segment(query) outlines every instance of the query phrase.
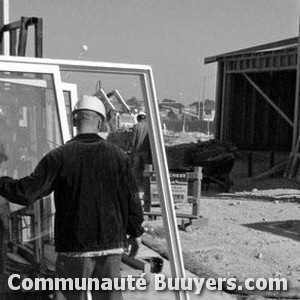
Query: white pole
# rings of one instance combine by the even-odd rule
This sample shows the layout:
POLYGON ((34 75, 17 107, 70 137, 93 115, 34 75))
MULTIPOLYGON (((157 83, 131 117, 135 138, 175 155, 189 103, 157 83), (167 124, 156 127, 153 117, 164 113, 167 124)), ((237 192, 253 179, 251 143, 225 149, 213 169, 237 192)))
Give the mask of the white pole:
POLYGON ((205 96, 205 87, 206 77, 204 77, 203 80, 203 86, 202 101, 202 105, 203 103, 202 110, 202 121, 204 118, 204 110, 205 96))

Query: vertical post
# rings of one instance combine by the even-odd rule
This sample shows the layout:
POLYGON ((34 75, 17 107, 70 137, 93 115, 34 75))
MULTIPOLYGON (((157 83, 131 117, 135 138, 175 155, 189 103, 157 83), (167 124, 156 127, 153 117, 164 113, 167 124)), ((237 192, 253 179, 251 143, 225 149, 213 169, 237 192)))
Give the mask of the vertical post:
POLYGON ((17 31, 15 30, 11 30, 9 34, 10 34, 10 55, 12 56, 16 56, 16 51, 17 35, 17 31))
POLYGON ((248 155, 248 161, 247 159, 248 165, 248 177, 252 177, 253 171, 252 173, 253 158, 252 152, 249 152, 248 155))
POLYGON ((275 155, 274 151, 271 151, 270 154, 270 168, 271 170, 274 166, 275 162, 275 155))
POLYGON ((222 118, 221 120, 222 108, 222 99, 223 81, 224 72, 223 71, 224 67, 224 63, 219 61, 218 64, 217 72, 216 89, 216 104, 215 123, 215 128, 214 132, 215 136, 216 139, 220 139, 220 134, 221 124, 222 118))
MULTIPOLYGON (((274 167, 275 163, 275 155, 274 151, 271 151, 270 154, 270 169, 272 169, 274 167)), ((273 173, 271 176, 272 177, 274 177, 273 173)))
POLYGON ((194 196, 196 200, 196 204, 194 201, 192 208, 192 214, 197 216, 199 219, 200 213, 200 207, 201 189, 202 171, 202 167, 194 167, 194 173, 196 174, 197 178, 197 180, 194 180, 193 183, 193 198, 194 196))
POLYGON ((222 90, 221 99, 220 118, 220 135, 219 139, 222 140, 226 139, 225 138, 225 128, 226 130, 225 124, 227 120, 225 118, 225 109, 226 93, 227 85, 226 87, 227 80, 227 76, 226 71, 227 65, 225 60, 222 64, 223 64, 222 71, 222 90))
POLYGON ((43 31, 42 29, 43 23, 41 18, 39 18, 36 20, 35 27, 35 57, 43 57, 43 31))
MULTIPOLYGON (((298 137, 299 135, 299 111, 300 83, 300 15, 299 13, 299 17, 298 40, 298 45, 297 60, 297 64, 296 83, 296 92, 295 96, 294 115, 293 135, 292 147, 292 151, 295 151, 296 146, 298 137)), ((299 2, 299 9, 300 7, 300 0, 299 2)))
POLYGON ((24 17, 21 17, 19 33, 19 41, 18 52, 18 56, 24 56, 26 55, 26 51, 27 33, 27 25, 26 25, 28 18, 24 17))

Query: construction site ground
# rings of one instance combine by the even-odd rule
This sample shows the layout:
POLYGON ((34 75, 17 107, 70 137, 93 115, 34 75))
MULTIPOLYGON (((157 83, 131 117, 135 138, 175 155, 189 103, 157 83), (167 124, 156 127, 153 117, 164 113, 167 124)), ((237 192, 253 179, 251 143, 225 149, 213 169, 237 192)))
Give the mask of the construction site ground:
MULTIPOLYGON (((216 185, 212 184, 207 191, 203 191, 200 205, 201 219, 197 222, 179 231, 185 267, 191 273, 200 277, 229 278, 234 277, 242 284, 248 278, 287 278, 289 285, 288 291, 283 292, 269 291, 249 291, 245 289, 231 293, 234 299, 260 299, 268 298, 275 299, 300 299, 300 184, 294 181, 286 179, 282 176, 268 177, 256 180, 255 176, 269 170, 270 153, 264 152, 253 152, 253 177, 248 177, 247 153, 243 152, 236 161, 230 176, 234 183, 229 192, 225 193, 216 185), (251 295, 259 295, 255 298, 251 295)), ((145 221, 147 231, 142 238, 143 243, 164 257, 168 258, 168 253, 162 220, 158 218, 154 221, 145 221)), ((275 153, 275 165, 281 163, 287 159, 289 153, 275 153)), ((175 212, 191 212, 189 204, 177 204, 175 212)), ((218 297, 214 299, 227 299, 218 297)))

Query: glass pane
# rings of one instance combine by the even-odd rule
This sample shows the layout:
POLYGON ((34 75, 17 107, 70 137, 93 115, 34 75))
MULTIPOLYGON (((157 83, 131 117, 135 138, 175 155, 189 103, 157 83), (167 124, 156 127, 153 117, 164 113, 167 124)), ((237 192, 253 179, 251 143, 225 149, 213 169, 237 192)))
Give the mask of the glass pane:
POLYGON ((65 104, 66 108, 66 112, 68 121, 69 130, 71 134, 72 137, 74 133, 73 132, 72 120, 71 116, 72 110, 71 93, 70 91, 65 91, 63 92, 64 96, 65 104))
MULTIPOLYGON (((108 138, 111 142, 115 143, 126 151, 131 151, 132 129, 137 122, 136 118, 139 111, 145 109, 144 103, 145 97, 142 90, 140 77, 135 75, 131 75, 96 73, 85 72, 76 70, 74 71, 62 72, 62 77, 65 82, 71 82, 77 86, 79 99, 84 95, 95 95, 102 101, 106 107, 108 117, 99 134, 106 139, 108 138)), ((64 91, 67 111, 68 115, 71 101, 70 97, 71 97, 70 93, 64 91)), ((68 117, 69 126, 72 127, 70 124, 72 118, 68 117)))
MULTIPOLYGON (((31 173, 43 155, 52 149, 62 144, 62 136, 59 129, 57 104, 53 82, 53 76, 48 74, 23 73, 21 72, 1 72, 0 73, 0 143, 2 160, 8 159, 2 162, 1 167, 1 173, 4 175, 20 178, 31 173)), ((10 209, 14 211, 21 207, 13 204, 10 209)))

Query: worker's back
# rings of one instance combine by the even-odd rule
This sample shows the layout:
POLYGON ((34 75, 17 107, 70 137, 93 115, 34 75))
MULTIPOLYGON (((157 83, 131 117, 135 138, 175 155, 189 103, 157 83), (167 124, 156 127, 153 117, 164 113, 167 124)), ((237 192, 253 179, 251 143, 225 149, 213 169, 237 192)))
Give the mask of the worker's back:
POLYGON ((61 168, 54 184, 56 212, 56 234, 56 251, 90 251, 111 248, 119 248, 124 246, 130 200, 134 197, 135 189, 133 178, 130 171, 130 164, 128 156, 119 148, 100 138, 95 134, 82 134, 72 140, 65 145, 55 150, 51 154, 54 160, 61 160, 61 168))

